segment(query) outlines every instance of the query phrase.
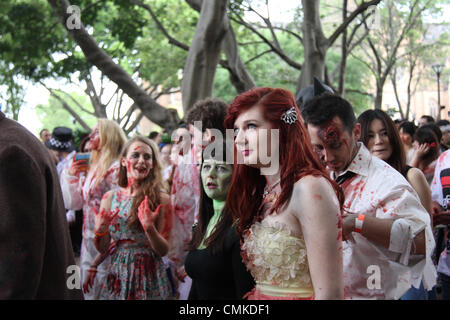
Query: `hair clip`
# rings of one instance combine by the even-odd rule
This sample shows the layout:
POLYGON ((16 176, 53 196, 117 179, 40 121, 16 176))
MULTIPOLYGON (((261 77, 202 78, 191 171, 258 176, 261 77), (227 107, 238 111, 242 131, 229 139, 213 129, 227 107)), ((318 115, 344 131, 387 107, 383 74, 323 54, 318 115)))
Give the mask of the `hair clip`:
POLYGON ((298 117, 297 112, 294 106, 293 106, 282 115, 281 120, 288 124, 292 124, 297 121, 298 117))

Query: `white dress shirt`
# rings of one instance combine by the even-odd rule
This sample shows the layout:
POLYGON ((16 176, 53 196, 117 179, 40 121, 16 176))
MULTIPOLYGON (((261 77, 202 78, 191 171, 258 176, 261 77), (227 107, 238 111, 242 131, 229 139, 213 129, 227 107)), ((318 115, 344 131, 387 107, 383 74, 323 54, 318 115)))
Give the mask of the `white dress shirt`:
POLYGON ((390 244, 388 249, 367 239, 359 233, 352 232, 349 240, 343 242, 344 277, 345 297, 349 299, 399 299, 412 285, 418 289, 422 280, 425 288, 429 290, 436 284, 436 270, 432 262, 431 257, 435 244, 431 228, 429 215, 422 205, 416 192, 401 174, 383 161, 372 155, 362 143, 358 142, 359 150, 349 166, 340 176, 350 171, 356 174, 341 185, 345 195, 344 209, 348 214, 355 213, 382 219, 395 219, 391 229, 390 238, 390 244), (414 255, 413 238, 425 229, 426 255, 414 255))

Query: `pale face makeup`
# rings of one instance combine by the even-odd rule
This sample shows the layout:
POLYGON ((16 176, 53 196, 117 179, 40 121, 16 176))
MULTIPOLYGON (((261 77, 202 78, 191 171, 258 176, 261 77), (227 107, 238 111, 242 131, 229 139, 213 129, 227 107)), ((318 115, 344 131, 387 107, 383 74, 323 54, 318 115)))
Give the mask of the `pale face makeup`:
POLYGON ((129 180, 136 181, 142 180, 146 178, 150 172, 153 167, 153 159, 152 155, 153 153, 151 147, 144 143, 139 141, 136 141, 130 145, 126 157, 121 159, 121 165, 127 168, 127 176, 129 180))
MULTIPOLYGON (((263 117, 263 110, 261 106, 256 105, 241 113, 234 122, 235 141, 236 149, 238 154, 238 158, 243 160, 244 164, 252 167, 259 168, 266 166, 270 166, 270 164, 263 161, 262 156, 268 155, 272 155, 272 151, 271 134, 272 124, 263 117)), ((279 147, 277 145, 272 147, 279 147)))
POLYGON ((233 168, 231 164, 227 164, 226 162, 222 161, 217 161, 213 159, 204 159, 201 169, 201 177, 204 190, 208 197, 215 200, 221 201, 225 201, 230 186, 232 175, 233 168))
POLYGON ((368 139, 367 147, 372 154, 377 157, 385 161, 389 159, 393 152, 385 126, 380 119, 375 119, 371 121, 369 126, 368 139))
POLYGON ((90 144, 91 150, 98 150, 98 149, 100 145, 100 140, 99 127, 98 122, 93 128, 91 134, 89 135, 90 139, 90 144))

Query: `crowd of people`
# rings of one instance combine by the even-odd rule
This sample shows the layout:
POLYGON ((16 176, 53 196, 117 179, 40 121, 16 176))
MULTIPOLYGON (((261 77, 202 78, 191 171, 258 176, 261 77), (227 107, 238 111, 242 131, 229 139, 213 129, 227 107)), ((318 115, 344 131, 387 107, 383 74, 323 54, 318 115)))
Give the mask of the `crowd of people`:
POLYGON ((450 299, 450 150, 450 123, 446 120, 437 121, 425 115, 418 122, 395 121, 383 110, 367 110, 357 117, 349 102, 316 79, 296 96, 287 90, 276 88, 255 88, 238 95, 229 105, 220 99, 210 98, 196 102, 174 132, 153 132, 147 137, 140 135, 128 138, 114 120, 101 119, 76 147, 72 130, 64 127, 40 131, 41 143, 20 125, 0 114, 0 210, 4 216, 1 228, 16 235, 0 244, 0 298, 52 298, 98 300, 150 299, 195 300, 247 299, 251 300, 372 299, 413 300, 450 299), (68 287, 66 268, 75 264, 76 257, 80 270, 80 287, 68 287), (25 276, 26 270, 34 267, 41 272, 25 276), (13 269, 23 270, 13 277, 13 269))

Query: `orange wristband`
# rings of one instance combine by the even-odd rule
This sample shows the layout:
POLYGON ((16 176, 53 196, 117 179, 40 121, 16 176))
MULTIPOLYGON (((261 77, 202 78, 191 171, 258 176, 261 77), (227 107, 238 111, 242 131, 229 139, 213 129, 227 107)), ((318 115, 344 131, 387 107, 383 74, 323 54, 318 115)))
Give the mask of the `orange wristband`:
POLYGON ((96 237, 101 237, 105 236, 108 232, 108 230, 107 230, 103 233, 99 233, 94 230, 94 233, 96 237))
POLYGON ((359 217, 355 218, 355 232, 361 233, 362 231, 363 224, 365 217, 366 216, 362 214, 358 214, 358 216, 359 217))

